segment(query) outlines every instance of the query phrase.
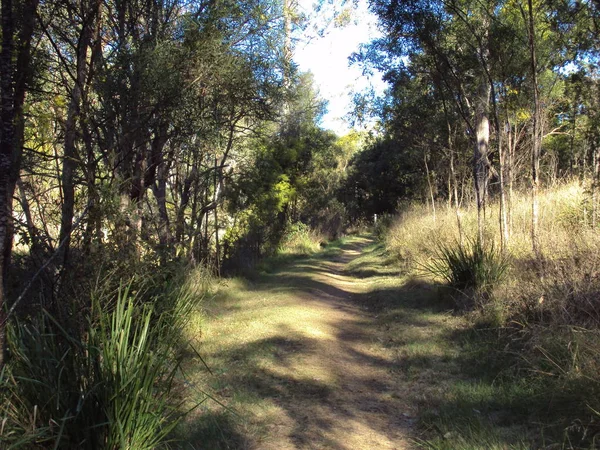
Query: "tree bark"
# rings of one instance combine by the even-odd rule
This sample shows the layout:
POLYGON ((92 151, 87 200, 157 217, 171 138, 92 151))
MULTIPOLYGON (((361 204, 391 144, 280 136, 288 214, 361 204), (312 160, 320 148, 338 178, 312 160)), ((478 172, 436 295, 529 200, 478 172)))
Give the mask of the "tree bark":
POLYGON ((490 86, 486 79, 482 78, 476 105, 475 123, 476 127, 476 141, 474 150, 473 173, 477 207, 478 227, 478 241, 483 244, 484 236, 484 218, 486 202, 488 179, 488 163, 489 141, 489 122, 488 115, 490 96, 490 86))
POLYGON ((541 143, 540 123, 541 111, 539 97, 539 89, 537 79, 537 66, 533 9, 532 0, 528 0, 528 26, 531 74, 532 79, 534 108, 533 114, 532 135, 532 153, 531 162, 532 176, 531 180, 532 186, 531 192, 532 198, 532 216, 531 229, 532 245, 533 251, 537 258, 541 257, 541 252, 539 240, 539 201, 538 197, 541 143))
POLYGON ((433 189, 431 181, 430 174, 427 161, 428 156, 427 153, 424 156, 424 163, 426 171, 426 175, 428 184, 430 199, 431 199, 432 207, 433 219, 435 225, 436 222, 436 215, 435 202, 433 189))
POLYGON ((5 324, 6 326, 5 307, 6 296, 5 285, 11 258, 13 234, 13 198, 17 181, 19 177, 23 146, 24 120, 23 107, 27 90, 27 85, 31 76, 31 45, 38 0, 27 0, 21 6, 21 13, 18 31, 18 43, 16 47, 14 39, 16 33, 13 0, 2 0, 0 12, 1 16, 0 23, 2 34, 2 47, 0 55, 0 205, 0 370, 6 359, 5 324), (16 67, 14 62, 16 55, 16 67))
POLYGON ((90 46, 95 28, 94 23, 99 6, 84 1, 80 6, 83 17, 83 24, 77 45, 76 66, 76 79, 72 88, 65 126, 65 138, 62 173, 61 177, 63 193, 63 202, 61 210, 61 224, 59 236, 59 241, 62 245, 59 251, 58 260, 59 267, 63 273, 67 264, 70 247, 70 243, 74 213, 75 191, 74 177, 77 166, 80 163, 76 146, 78 118, 81 113, 81 102, 89 68, 88 61, 88 50, 90 46))

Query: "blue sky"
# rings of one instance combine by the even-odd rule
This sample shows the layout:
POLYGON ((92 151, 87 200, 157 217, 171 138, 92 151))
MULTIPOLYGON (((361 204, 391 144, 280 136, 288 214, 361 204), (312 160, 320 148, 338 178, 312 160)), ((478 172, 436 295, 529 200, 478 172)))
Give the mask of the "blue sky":
MULTIPOLYGON (((382 92, 385 86, 379 75, 368 77, 364 76, 360 68, 356 66, 349 67, 348 57, 354 52, 358 50, 361 43, 365 43, 377 36, 376 19, 368 10, 366 0, 359 0, 351 12, 351 21, 343 27, 334 27, 330 25, 323 37, 314 37, 309 40, 301 38, 297 41, 294 58, 301 71, 311 71, 322 98, 328 100, 328 114, 323 118, 322 127, 333 130, 340 135, 346 134, 350 129, 349 125, 343 118, 351 109, 351 92, 360 91, 373 86, 378 93, 382 92)), ((304 12, 314 17, 312 10, 313 0, 299 0, 299 6, 304 12)), ((312 18, 309 28, 322 22, 322 18, 312 18)))

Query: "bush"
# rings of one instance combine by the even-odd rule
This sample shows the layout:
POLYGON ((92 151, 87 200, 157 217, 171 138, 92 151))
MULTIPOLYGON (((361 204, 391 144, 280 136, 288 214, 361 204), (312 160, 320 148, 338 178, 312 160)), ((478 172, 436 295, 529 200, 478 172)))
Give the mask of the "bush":
POLYGON ((309 255, 319 251, 324 240, 320 234, 313 230, 307 225, 299 221, 288 226, 279 249, 279 253, 288 254, 309 255))
POLYGON ((65 328, 46 311, 28 320, 14 321, 9 326, 8 345, 11 357, 0 376, 0 447, 5 448, 153 449, 161 447, 180 417, 169 399, 178 363, 179 334, 197 299, 186 286, 170 292, 170 303, 163 298, 160 312, 154 306, 154 302, 145 302, 126 285, 120 287, 115 295, 99 290, 92 295, 92 307, 85 326, 79 331, 65 328))

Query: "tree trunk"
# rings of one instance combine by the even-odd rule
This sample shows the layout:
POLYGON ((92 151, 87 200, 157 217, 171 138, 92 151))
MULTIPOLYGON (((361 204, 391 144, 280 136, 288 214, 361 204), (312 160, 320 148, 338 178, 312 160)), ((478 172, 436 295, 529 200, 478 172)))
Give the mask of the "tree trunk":
POLYGON ((540 123, 541 113, 541 109, 539 99, 539 90, 537 80, 537 66, 535 40, 535 33, 532 0, 528 0, 528 26, 530 58, 534 105, 532 133, 532 156, 531 160, 532 168, 532 176, 531 180, 532 184, 532 217, 531 228, 532 246, 534 254, 539 258, 541 257, 541 252, 539 240, 539 201, 538 197, 541 143, 540 123))
POLYGON ((15 31, 12 0, 2 0, 0 12, 1 16, 0 23, 2 38, 2 48, 0 54, 0 218, 0 370, 4 365, 6 357, 5 327, 7 318, 5 314, 5 287, 12 251, 13 223, 12 212, 14 191, 19 178, 23 143, 24 123, 23 107, 27 90, 27 85, 31 76, 31 40, 33 33, 38 0, 28 0, 22 7, 18 43, 15 48, 14 35, 15 31), (16 49, 16 67, 13 63, 16 49))
MULTIPOLYGON (((218 175, 217 173, 218 169, 218 160, 216 157, 215 160, 214 189, 213 198, 213 202, 215 205, 214 211, 215 241, 215 267, 218 275, 220 272, 220 251, 219 234, 218 211, 218 207, 217 203, 219 195, 219 188, 222 181, 222 174, 219 175, 220 182, 217 179, 218 175)), ((222 173, 222 167, 221 170, 222 173)))
POLYGON ((593 172, 592 187, 591 222, 592 228, 596 228, 597 223, 598 203, 598 193, 600 170, 600 151, 597 146, 593 150, 593 172))
POLYGON ((507 231, 509 236, 513 228, 512 209, 512 205, 514 181, 514 155, 516 144, 516 133, 513 133, 513 127, 509 120, 507 122, 507 148, 504 173, 505 177, 506 210, 507 212, 507 231))
POLYGON ((75 190, 74 177, 76 168, 79 162, 76 145, 77 131, 77 119, 81 113, 81 104, 84 86, 86 82, 89 67, 88 62, 88 52, 94 32, 94 20, 98 11, 97 7, 82 2, 81 9, 85 17, 77 46, 76 69, 76 79, 71 91, 71 96, 65 126, 65 137, 63 161, 62 176, 63 201, 61 213, 61 224, 59 236, 59 248, 58 263, 63 273, 68 260, 74 212, 75 190))
POLYGON ((427 162, 427 154, 425 154, 424 157, 424 163, 426 171, 426 175, 428 184, 430 198, 431 200, 432 206, 433 220, 435 225, 436 221, 436 214, 435 203, 434 194, 427 162))
POLYGON ((460 201, 458 193, 458 182, 455 169, 454 162, 454 154, 451 137, 449 137, 448 141, 450 148, 450 170, 452 178, 453 183, 454 197, 454 204, 457 223, 459 235, 459 244, 462 248, 463 242, 463 233, 461 216, 460 207, 460 201))
POLYGON ((478 226, 478 242, 483 243, 484 218, 488 179, 488 162, 489 140, 489 122, 488 115, 490 96, 490 87, 486 79, 482 79, 476 106, 476 115, 475 119, 476 133, 476 141, 474 150, 473 173, 477 208, 478 226))
POLYGON ((486 70, 490 84, 491 90, 491 99, 493 108, 494 120, 496 131, 496 140, 499 162, 498 173, 500 198, 499 217, 499 224, 501 239, 501 250, 506 252, 509 239, 505 189, 504 169, 505 167, 505 154, 503 144, 503 130, 500 123, 498 107, 496 100, 496 94, 492 78, 489 71, 486 70))
POLYGON ((159 242, 161 258, 166 258, 172 240, 171 238, 169 218, 166 201, 167 193, 167 181, 170 165, 166 161, 162 160, 158 167, 156 181, 152 187, 153 193, 157 202, 159 226, 158 227, 159 242))

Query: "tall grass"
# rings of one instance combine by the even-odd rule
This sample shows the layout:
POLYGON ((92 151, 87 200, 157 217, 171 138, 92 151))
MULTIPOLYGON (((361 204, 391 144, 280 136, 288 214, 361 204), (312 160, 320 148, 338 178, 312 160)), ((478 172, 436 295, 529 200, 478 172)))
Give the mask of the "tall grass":
POLYGON ((311 255, 321 250, 321 243, 325 241, 324 237, 320 233, 301 222, 297 222, 289 225, 283 238, 278 250, 278 253, 284 255, 311 255))
POLYGON ((510 255, 510 268, 500 252, 498 205, 493 203, 486 211, 485 234, 487 249, 468 239, 477 235, 477 213, 474 207, 463 208, 460 217, 464 244, 460 246, 456 212, 452 209, 437 208, 435 218, 425 206, 415 205, 403 211, 392 224, 383 238, 388 250, 404 261, 409 271, 421 271, 427 266, 427 275, 460 290, 494 286, 492 301, 475 303, 476 310, 468 314, 474 326, 484 323, 486 328, 495 327, 494 340, 483 354, 489 355, 490 364, 502 363, 496 376, 508 383, 523 383, 540 387, 538 399, 554 406, 539 409, 546 423, 546 432, 561 444, 558 448, 594 448, 600 435, 600 285, 600 233, 591 227, 585 189, 577 181, 543 191, 540 196, 540 215, 539 230, 542 256, 533 253, 531 242, 531 199, 528 193, 514 195, 509 240, 505 254, 510 255))
MULTIPOLYGON (((592 230, 586 227, 586 200, 585 189, 578 183, 570 183, 541 192, 539 196, 540 212, 539 225, 542 252, 551 257, 567 257, 571 254, 574 242, 579 246, 591 244, 590 240, 598 241, 590 235, 592 230)), ((431 243, 438 242, 450 244, 458 241, 459 235, 456 214, 454 208, 437 208, 435 218, 427 206, 415 204, 403 210, 390 227, 384 237, 387 247, 411 262, 424 262, 434 254, 435 250, 431 243)), ((528 193, 514 195, 508 247, 507 251, 517 259, 534 258, 531 242, 531 199, 528 193)), ((498 249, 500 245, 498 204, 493 203, 486 209, 484 224, 486 242, 492 240, 498 249)), ((464 236, 472 237, 477 235, 477 214, 475 206, 467 206, 460 211, 460 218, 464 236)))
POLYGON ((120 285, 116 292, 100 287, 91 294, 91 309, 81 316, 80 327, 67 327, 46 311, 28 319, 12 321, 9 327, 8 345, 11 357, 0 376, 0 448, 149 449, 164 447, 170 433, 181 416, 171 398, 175 374, 178 367, 181 331, 200 297, 194 287, 189 284, 168 288, 161 298, 144 296, 140 291, 133 292, 131 283, 120 285))

